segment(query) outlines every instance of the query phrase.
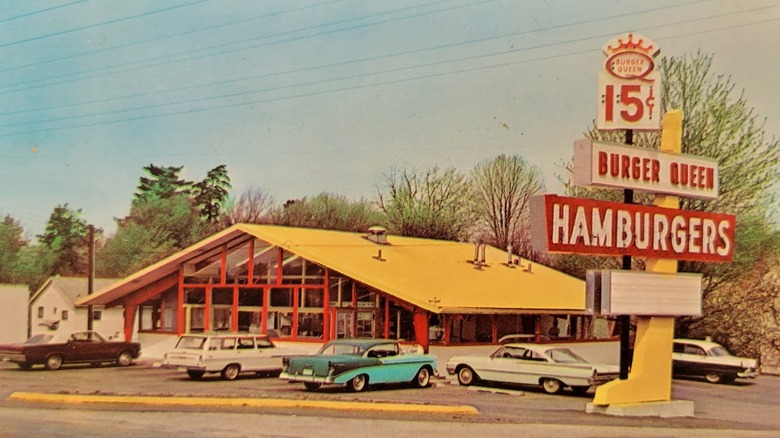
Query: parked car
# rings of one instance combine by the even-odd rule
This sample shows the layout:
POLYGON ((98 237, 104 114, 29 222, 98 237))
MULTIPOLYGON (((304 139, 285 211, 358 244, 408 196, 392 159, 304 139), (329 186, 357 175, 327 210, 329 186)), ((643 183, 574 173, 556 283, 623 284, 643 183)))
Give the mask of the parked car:
MULTIPOLYGON (((503 336, 498 339, 498 344, 521 343, 535 343, 536 339, 536 334, 509 334, 503 336)), ((545 335, 540 335, 540 340, 545 341, 549 341, 549 336, 545 335)))
POLYGON ((448 374, 456 375, 459 383, 467 386, 481 381, 529 385, 540 385, 545 392, 552 394, 560 393, 567 386, 576 392, 585 393, 590 387, 605 383, 620 376, 618 365, 592 364, 572 351, 568 348, 551 345, 513 343, 504 345, 488 356, 457 356, 450 358, 446 365, 448 374))
POLYGON ((398 383, 409 382, 420 388, 429 386, 431 375, 437 374, 437 357, 422 353, 422 348, 417 346, 405 350, 397 341, 382 339, 339 339, 328 342, 314 355, 286 357, 280 379, 296 382, 303 382, 307 390, 315 390, 324 385, 345 385, 352 391, 359 392, 368 388, 369 384, 398 383))
POLYGON ((141 344, 136 342, 110 341, 94 331, 82 331, 72 333, 64 339, 56 334, 39 334, 32 337, 24 343, 16 344, 0 345, 0 359, 15 363, 22 369, 29 370, 35 365, 41 364, 50 370, 58 370, 63 364, 78 363, 87 363, 98 365, 109 362, 122 366, 128 366, 141 355, 141 344))
POLYGON ((284 355, 299 354, 296 350, 281 348, 274 344, 267 335, 230 333, 232 334, 190 334, 180 336, 174 349, 164 354, 162 366, 166 368, 175 368, 185 370, 192 379, 200 379, 207 373, 219 373, 224 380, 235 380, 241 372, 253 372, 259 374, 273 374, 278 375, 282 368, 282 359, 284 355))
POLYGON ((709 383, 732 383, 738 378, 754 378, 759 375, 758 366, 758 360, 734 356, 720 344, 707 340, 685 339, 674 339, 673 348, 673 377, 688 376, 703 376, 709 383))

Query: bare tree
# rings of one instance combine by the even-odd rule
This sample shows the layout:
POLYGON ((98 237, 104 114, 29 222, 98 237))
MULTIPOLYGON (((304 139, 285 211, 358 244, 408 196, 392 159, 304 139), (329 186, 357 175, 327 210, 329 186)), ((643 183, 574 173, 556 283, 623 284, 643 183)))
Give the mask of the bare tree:
POLYGON ((301 199, 289 200, 281 207, 275 209, 271 212, 270 219, 272 223, 279 225, 358 232, 365 232, 371 226, 383 224, 384 219, 374 204, 369 201, 362 199, 355 201, 350 200, 344 196, 326 193, 322 193, 311 198, 305 197, 301 199))
POLYGON ((274 198, 262 189, 254 186, 250 186, 245 189, 242 192, 234 202, 227 215, 227 219, 230 225, 238 223, 251 223, 258 224, 270 222, 270 214, 273 208, 274 198))
POLYGON ((527 228, 528 222, 528 206, 531 196, 543 192, 545 188, 540 169, 519 156, 507 156, 502 154, 491 160, 486 160, 480 163, 473 169, 471 184, 480 220, 489 228, 493 245, 499 248, 505 248, 511 243, 515 249, 528 248, 527 228))
POLYGON ((473 224, 474 212, 473 204, 468 195, 469 190, 467 177, 452 168, 442 171, 435 166, 424 172, 391 170, 386 180, 385 192, 378 191, 378 203, 381 209, 387 216, 387 220, 392 231, 401 235, 448 240, 465 240, 469 238, 470 230, 473 224))

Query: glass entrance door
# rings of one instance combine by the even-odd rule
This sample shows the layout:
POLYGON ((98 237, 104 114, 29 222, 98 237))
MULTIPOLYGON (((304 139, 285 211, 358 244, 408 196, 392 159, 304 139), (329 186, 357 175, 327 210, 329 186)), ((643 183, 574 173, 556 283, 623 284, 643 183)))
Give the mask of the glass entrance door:
POLYGON ((336 338, 355 338, 355 324, 354 319, 355 311, 352 309, 337 309, 336 314, 336 338))

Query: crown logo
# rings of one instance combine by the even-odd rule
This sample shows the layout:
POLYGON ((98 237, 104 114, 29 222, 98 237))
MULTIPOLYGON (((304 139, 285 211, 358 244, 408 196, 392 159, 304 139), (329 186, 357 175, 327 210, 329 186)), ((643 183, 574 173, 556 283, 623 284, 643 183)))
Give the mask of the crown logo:
POLYGON ((607 43, 602 50, 603 50, 604 54, 609 57, 619 53, 627 52, 640 53, 644 54, 651 58, 656 56, 661 51, 655 43, 651 40, 638 34, 633 33, 629 33, 620 36, 607 43))

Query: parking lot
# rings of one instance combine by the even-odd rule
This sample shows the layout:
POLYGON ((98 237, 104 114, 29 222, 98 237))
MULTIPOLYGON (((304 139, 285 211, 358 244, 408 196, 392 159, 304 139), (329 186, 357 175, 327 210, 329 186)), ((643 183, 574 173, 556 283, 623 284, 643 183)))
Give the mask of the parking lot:
MULTIPOLYGON (((191 380, 181 371, 156 367, 152 362, 142 362, 126 368, 107 367, 69 366, 57 371, 47 371, 41 368, 26 372, 9 363, 0 363, 0 409, 23 407, 31 408, 33 403, 10 399, 11 394, 21 392, 56 394, 73 394, 180 397, 238 398, 323 401, 339 401, 355 403, 392 403, 453 406, 472 406, 478 411, 478 415, 457 415, 403 414, 401 419, 471 423, 522 423, 595 426, 611 425, 625 427, 735 430, 765 432, 780 430, 780 410, 773 395, 780 393, 780 376, 761 376, 755 380, 729 385, 713 385, 700 380, 674 380, 673 399, 695 401, 695 418, 653 418, 617 417, 585 413, 585 407, 592 397, 592 392, 583 396, 567 391, 554 397, 532 387, 466 388, 453 383, 452 379, 435 379, 433 386, 425 389, 415 389, 405 385, 378 386, 359 394, 349 392, 342 388, 328 388, 315 392, 306 391, 302 384, 288 383, 274 377, 258 377, 252 374, 243 375, 234 381, 226 382, 216 376, 197 381, 191 380)), ((399 419, 399 412, 383 412, 359 413, 346 410, 329 412, 323 415, 342 417, 360 416, 381 419, 399 419)), ((233 411, 244 412, 247 408, 216 406, 198 407, 198 411, 233 411)), ((75 409, 74 405, 48 403, 37 408, 75 409)), ((263 409, 266 413, 289 414, 290 408, 263 409)), ((160 406, 146 406, 145 410, 187 410, 160 406)), ((107 405, 99 409, 126 409, 107 405)))

